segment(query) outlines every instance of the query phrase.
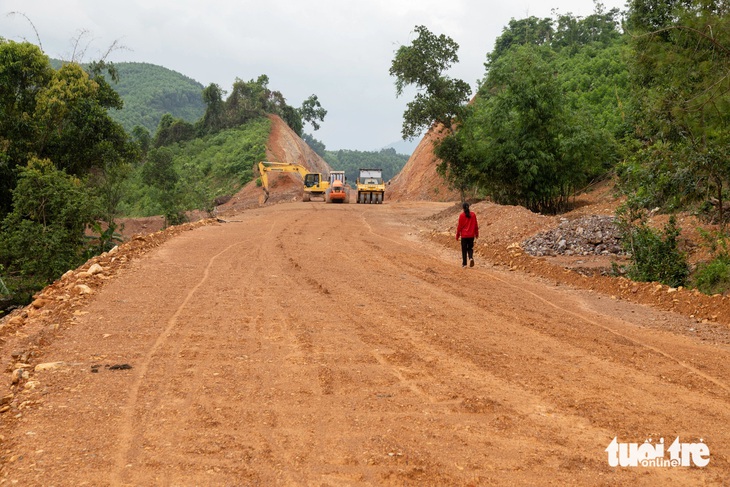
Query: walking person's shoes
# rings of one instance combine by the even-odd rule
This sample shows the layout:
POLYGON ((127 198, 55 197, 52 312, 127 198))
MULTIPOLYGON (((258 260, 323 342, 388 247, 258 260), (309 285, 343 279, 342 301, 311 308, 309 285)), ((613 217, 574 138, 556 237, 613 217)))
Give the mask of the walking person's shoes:
POLYGON ((470 265, 470 267, 474 267, 475 263, 474 264, 474 259, 472 259, 474 258, 470 259, 469 267, 470 265))

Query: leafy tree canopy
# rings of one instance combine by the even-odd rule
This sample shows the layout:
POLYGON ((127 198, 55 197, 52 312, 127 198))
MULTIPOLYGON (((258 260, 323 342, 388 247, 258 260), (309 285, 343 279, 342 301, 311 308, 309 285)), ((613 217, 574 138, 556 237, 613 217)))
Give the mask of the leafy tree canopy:
POLYGON ((52 68, 49 60, 38 47, 29 43, 0 40, 0 215, 6 215, 12 207, 11 193, 17 182, 17 168, 25 166, 32 158, 47 159, 69 174, 83 176, 93 168, 103 170, 107 167, 137 157, 136 149, 129 141, 123 129, 110 118, 108 109, 121 107, 121 100, 100 73, 104 64, 96 64, 91 76, 76 63, 63 64, 57 71, 52 68))
POLYGON ((565 14, 554 19, 531 17, 510 21, 487 58, 487 71, 474 102, 467 106, 468 86, 450 79, 442 73, 456 61, 458 45, 446 36, 437 37, 422 26, 415 28, 418 36, 410 46, 402 46, 397 52, 389 73, 395 77, 398 95, 406 85, 415 85, 420 91, 404 113, 403 136, 411 135, 438 122, 446 128, 435 146, 435 154, 443 161, 437 169, 464 195, 468 187, 477 187, 498 201, 522 204, 536 211, 555 212, 565 208, 572 191, 615 164, 619 157, 617 138, 626 131, 626 121, 618 107, 626 92, 627 67, 622 61, 622 44, 617 9, 607 11, 597 2, 594 14, 584 19, 565 14))
POLYGON ((323 121, 327 112, 321 105, 316 95, 312 95, 304 101, 301 108, 295 108, 289 105, 281 92, 272 90, 268 87, 269 79, 267 75, 261 75, 255 80, 244 81, 236 78, 231 92, 224 101, 226 92, 214 83, 203 89, 203 99, 207 107, 200 124, 200 133, 213 133, 217 131, 242 125, 252 120, 267 114, 275 114, 280 116, 298 135, 302 136, 304 123, 310 123, 315 130, 320 128, 319 122, 323 121))
POLYGON ((113 119, 122 125, 129 134, 135 126, 142 126, 152 133, 156 130, 160 120, 164 114, 170 114, 174 117, 193 124, 204 115, 205 105, 201 93, 204 87, 201 83, 174 71, 153 64, 125 62, 115 64, 117 80, 110 80, 115 90, 124 101, 124 107, 110 112, 113 119))
POLYGON ((263 117, 252 121, 243 126, 224 130, 156 149, 150 149, 146 164, 136 167, 126 182, 120 208, 124 215, 137 216, 167 215, 171 223, 186 211, 195 210, 212 211, 215 198, 232 195, 253 178, 253 166, 265 157, 265 150, 271 125, 269 119, 263 117))
POLYGON ((564 208, 572 192, 600 170, 600 139, 591 128, 590 121, 584 121, 570 112, 560 81, 554 74, 557 54, 547 46, 540 47, 527 44, 512 48, 492 63, 489 74, 471 113, 457 137, 461 142, 463 156, 468 160, 475 180, 498 202, 523 205, 535 211, 555 212, 564 208))
POLYGON ((429 31, 425 26, 419 25, 414 30, 417 36, 410 45, 399 47, 388 71, 395 79, 396 92, 398 96, 402 95, 406 86, 415 86, 418 91, 414 100, 408 103, 404 116, 402 134, 404 139, 412 139, 435 124, 439 124, 450 130, 453 124, 460 116, 471 93, 469 84, 459 79, 452 79, 445 73, 453 64, 458 62, 458 44, 450 38, 442 34, 437 36, 429 31))
POLYGON ((98 214, 97 202, 80 180, 59 169, 49 160, 32 158, 26 167, 20 168, 17 187, 12 191, 13 209, 2 222, 0 237, 0 263, 13 277, 33 280, 28 286, 32 289, 36 289, 48 281, 79 265, 87 258, 84 234, 86 228, 98 214))

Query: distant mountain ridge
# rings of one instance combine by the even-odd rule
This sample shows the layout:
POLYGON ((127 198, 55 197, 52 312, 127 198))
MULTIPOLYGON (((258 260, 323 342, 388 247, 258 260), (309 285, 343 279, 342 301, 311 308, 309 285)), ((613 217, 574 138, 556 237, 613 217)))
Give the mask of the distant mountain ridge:
MULTIPOLYGON (((146 127, 154 136, 162 116, 167 113, 191 123, 197 122, 203 115, 206 108, 202 98, 203 84, 180 73, 158 65, 138 62, 113 63, 119 74, 119 82, 111 84, 124 101, 123 110, 110 110, 110 115, 130 133, 136 125, 146 127)), ((52 65, 56 70, 61 66, 62 61, 51 60, 52 65)))
POLYGON ((193 123, 199 120, 205 112, 205 105, 202 98, 203 84, 175 71, 157 65, 146 63, 124 62, 115 64, 119 74, 119 82, 111 84, 124 101, 124 109, 111 112, 112 117, 124 126, 129 133, 135 125, 146 127, 153 135, 156 131, 160 120, 164 114, 169 113, 174 117, 193 123))

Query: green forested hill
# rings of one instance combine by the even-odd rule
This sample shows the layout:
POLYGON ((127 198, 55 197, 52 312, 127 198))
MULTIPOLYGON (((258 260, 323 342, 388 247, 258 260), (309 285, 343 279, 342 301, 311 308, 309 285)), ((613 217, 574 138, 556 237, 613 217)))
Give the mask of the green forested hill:
MULTIPOLYGON (((134 62, 113 63, 119 74, 119 82, 110 81, 111 87, 123 98, 124 106, 122 110, 110 110, 111 117, 123 126, 129 134, 136 125, 146 127, 152 135, 156 132, 160 119, 164 114, 169 113, 175 118, 194 123, 200 119, 206 111, 202 96, 203 84, 175 71, 154 64, 134 62)), ((55 70, 61 67, 62 61, 52 58, 51 65, 55 70)))
POLYGON ((265 117, 260 117, 244 125, 156 149, 150 152, 145 163, 133 169, 124 184, 119 209, 120 214, 127 216, 150 216, 164 214, 166 218, 179 216, 185 211, 197 209, 210 210, 216 197, 233 194, 253 178, 253 168, 255 163, 265 158, 265 149, 271 127, 271 121, 265 117))
POLYGON ((365 151, 347 150, 329 151, 325 150, 323 157, 328 164, 335 170, 344 170, 348 181, 354 183, 359 174, 359 169, 364 168, 378 168, 383 170, 383 178, 387 181, 396 175, 405 165, 409 159, 408 155, 400 154, 396 153, 395 149, 390 148, 377 151, 365 151))
POLYGON ((128 62, 130 63, 115 63, 119 76, 119 82, 111 84, 124 101, 124 109, 111 112, 112 117, 117 121, 129 132, 137 125, 145 127, 154 135, 161 118, 165 113, 170 113, 173 117, 193 123, 200 119, 206 110, 202 97, 203 84, 172 70, 152 64, 128 62))
MULTIPOLYGON (((163 115, 168 113, 177 119, 181 119, 191 123, 196 123, 205 112, 202 93, 204 88, 202 84, 176 71, 148 63, 113 63, 119 74, 119 82, 109 81, 112 87, 124 101, 124 109, 108 111, 112 119, 121 124, 127 132, 131 133, 136 124, 144 127, 154 135, 163 115)), ((61 67, 62 61, 51 59, 51 65, 55 70, 61 67)))

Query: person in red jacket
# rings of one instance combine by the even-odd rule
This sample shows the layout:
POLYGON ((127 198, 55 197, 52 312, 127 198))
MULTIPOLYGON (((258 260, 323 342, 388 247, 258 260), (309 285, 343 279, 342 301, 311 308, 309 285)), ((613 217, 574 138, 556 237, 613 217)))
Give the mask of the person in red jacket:
POLYGON ((464 201, 462 206, 463 210, 459 217, 456 233, 456 238, 457 242, 461 237, 462 261, 462 267, 466 268, 468 256, 470 268, 474 266, 473 252, 474 242, 479 236, 479 231, 477 218, 475 213, 470 210, 470 205, 464 201))

